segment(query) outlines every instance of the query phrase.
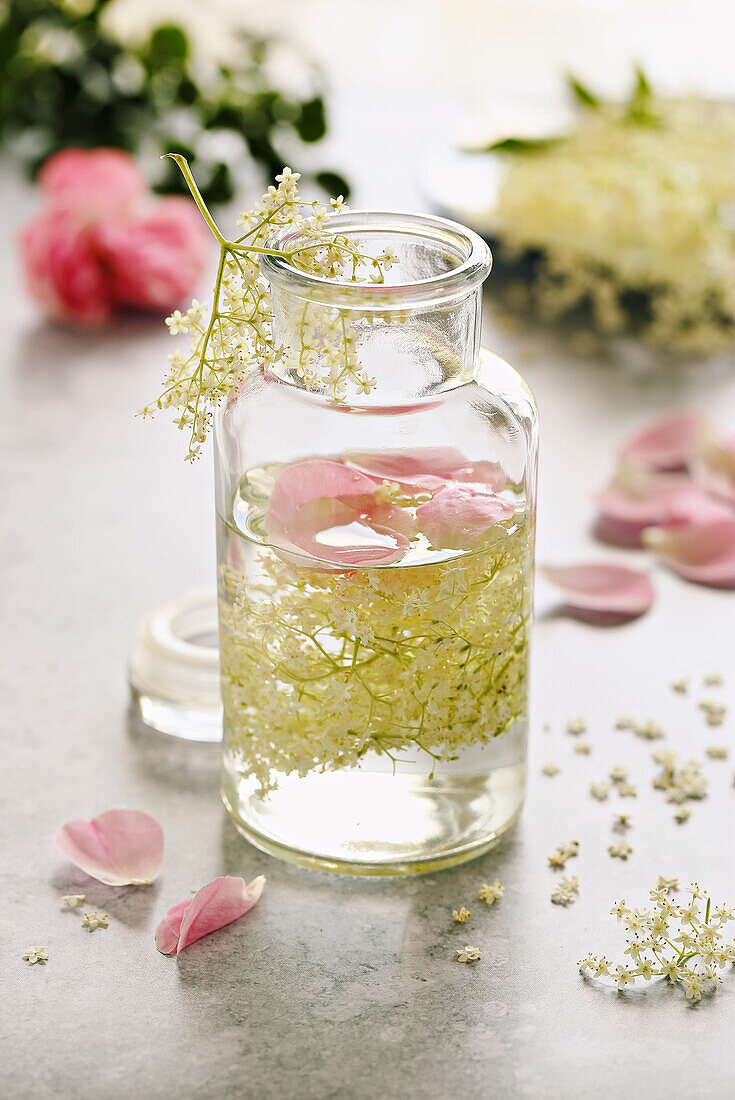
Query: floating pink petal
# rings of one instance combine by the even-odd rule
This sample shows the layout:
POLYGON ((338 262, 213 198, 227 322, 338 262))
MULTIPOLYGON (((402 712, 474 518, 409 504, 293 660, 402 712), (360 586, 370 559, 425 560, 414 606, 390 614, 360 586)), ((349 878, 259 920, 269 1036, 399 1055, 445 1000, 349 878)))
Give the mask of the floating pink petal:
POLYGON ((228 925, 248 912, 257 903, 265 884, 265 877, 261 875, 246 885, 242 878, 229 876, 219 877, 199 890, 194 896, 171 907, 160 923, 155 934, 156 947, 162 953, 168 955, 177 954, 204 936, 228 925))
POLYGON ((112 809, 90 820, 76 819, 67 823, 54 835, 54 844, 64 856, 88 875, 107 885, 149 884, 158 876, 163 862, 164 844, 163 831, 155 819, 142 811, 123 809, 112 809))
POLYGON ((436 447, 397 451, 367 452, 350 452, 344 457, 347 464, 381 481, 395 482, 406 492, 432 491, 440 488, 450 481, 458 481, 484 485, 491 491, 498 491, 505 487, 506 479, 500 466, 496 463, 485 461, 473 464, 458 449, 436 447))
POLYGON ((620 451, 621 457, 660 470, 674 470, 684 468, 695 453, 699 436, 705 422, 703 417, 691 411, 683 410, 651 421, 624 443, 620 451))
POLYGON ((727 514, 724 506, 716 501, 685 473, 662 472, 623 462, 610 484, 596 498, 600 512, 595 527, 595 535, 603 541, 626 547, 637 547, 641 545, 641 535, 645 528, 673 523, 694 522, 727 514))
POLYGON ((430 501, 417 507, 416 515, 421 530, 434 548, 466 550, 475 545, 487 531, 501 521, 510 518, 515 510, 513 504, 496 495, 475 491, 468 486, 460 484, 450 484, 436 493, 430 501))
POLYGON ((644 533, 643 541, 670 569, 685 579, 699 584, 720 588, 735 588, 735 516, 696 523, 650 529, 644 533))
POLYGON ((710 431, 702 436, 699 449, 692 464, 693 477, 705 490, 731 503, 735 503, 735 436, 729 438, 719 439, 710 431))
POLYGON ((380 482, 337 461, 324 459, 309 459, 286 466, 276 481, 265 517, 265 529, 276 544, 286 549, 295 549, 321 560, 348 567, 383 565, 399 561, 409 549, 409 540, 416 535, 416 523, 409 512, 395 505, 376 501, 376 493, 380 482))
POLYGON ((568 613, 593 623, 619 623, 639 617, 649 610, 653 602, 654 592, 650 579, 647 575, 631 568, 612 564, 589 563, 562 567, 542 566, 539 570, 545 578, 565 594, 568 613))

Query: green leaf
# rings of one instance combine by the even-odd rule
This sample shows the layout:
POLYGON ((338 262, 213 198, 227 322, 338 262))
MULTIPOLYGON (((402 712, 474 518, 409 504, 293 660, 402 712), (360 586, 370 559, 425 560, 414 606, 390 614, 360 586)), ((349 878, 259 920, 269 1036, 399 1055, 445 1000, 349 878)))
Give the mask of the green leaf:
POLYGON ((626 114, 629 120, 639 125, 650 126, 660 125, 661 117, 653 110, 654 94, 652 88, 644 72, 640 66, 635 66, 635 84, 629 101, 626 114))
POLYGON ((473 147, 464 151, 473 153, 486 153, 493 152, 517 154, 531 154, 544 151, 562 142, 564 138, 558 136, 543 138, 524 138, 510 137, 502 139, 483 147, 473 147))
POLYGON ((344 177, 339 173, 332 171, 320 171, 313 176, 315 182, 331 197, 338 197, 340 194, 345 199, 349 198, 350 190, 350 186, 344 177))
POLYGON ((566 75, 566 82, 574 97, 578 104, 589 109, 599 109, 602 105, 601 100, 585 85, 571 73, 570 73, 566 75))
POLYGON ((144 50, 149 68, 153 72, 157 72, 162 68, 176 66, 180 68, 189 56, 189 43, 185 32, 178 26, 170 24, 157 27, 152 33, 144 50))
POLYGON ((324 101, 321 95, 301 103, 299 112, 294 121, 294 126, 301 139, 306 142, 314 142, 319 140, 326 134, 326 122, 324 101))

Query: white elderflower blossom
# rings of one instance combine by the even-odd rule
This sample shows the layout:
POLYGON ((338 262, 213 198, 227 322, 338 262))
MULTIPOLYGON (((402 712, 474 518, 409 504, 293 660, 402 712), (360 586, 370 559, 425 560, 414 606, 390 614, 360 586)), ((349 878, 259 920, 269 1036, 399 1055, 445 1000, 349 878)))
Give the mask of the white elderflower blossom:
POLYGON ((400 753, 423 754, 431 768, 455 758, 463 748, 490 743, 525 715, 528 655, 530 531, 526 522, 510 530, 499 523, 480 550, 437 563, 376 569, 330 570, 308 565, 285 565, 277 551, 259 546, 248 574, 226 563, 220 570, 221 659, 228 759, 238 772, 257 779, 263 790, 272 789, 283 775, 359 767, 366 754, 375 752, 394 764, 400 753))
POLYGON ((583 741, 576 741, 573 746, 573 751, 577 754, 585 755, 589 755, 591 751, 591 746, 589 742, 583 741))
POLYGON ((497 878, 491 883, 482 884, 479 890, 478 895, 479 899, 485 901, 488 906, 494 905, 495 901, 501 899, 504 895, 504 888, 501 884, 499 879, 497 878))
POLYGON ((483 949, 475 946, 468 945, 463 948, 456 951, 456 959, 461 962, 468 963, 479 961, 482 957, 483 949))
POLYGON ((45 947, 33 947, 28 949, 23 953, 22 958, 31 965, 45 963, 49 959, 48 949, 45 947))
POLYGON ((70 908, 74 908, 84 903, 86 899, 84 894, 79 894, 75 895, 68 895, 63 897, 62 900, 64 906, 70 908))
POLYGON ((99 928, 107 928, 109 923, 109 918, 107 914, 98 912, 96 909, 89 912, 85 911, 82 920, 82 925, 92 932, 99 928))
POLYGON ((611 857, 626 860, 633 850, 631 845, 624 841, 618 841, 608 846, 608 851, 611 857))
POLYGON ((563 868, 567 860, 578 855, 579 843, 575 840, 559 845, 548 859, 549 865, 555 868, 563 868))
POLYGON ((608 783, 604 782, 593 782, 590 786, 590 795, 598 801, 605 801, 608 797, 610 788, 608 783))
POLYGON ((543 774, 547 776, 552 777, 558 774, 560 770, 556 764, 549 762, 544 765, 541 770, 543 774))
POLYGON ((566 906, 573 902, 577 893, 579 892, 579 881, 576 875, 570 876, 563 876, 552 893, 551 898, 552 903, 559 905, 566 906))
POLYGON ((724 745, 710 745, 705 750, 706 754, 712 759, 727 759, 729 755, 729 748, 724 745))
POLYGON ((457 910, 452 910, 452 917, 456 923, 465 923, 470 919, 471 913, 467 908, 463 907, 457 910))
POLYGON ((715 727, 723 724, 726 714, 726 707, 722 702, 703 700, 698 705, 699 709, 703 711, 707 725, 715 727))
POLYGON ((581 717, 568 720, 566 727, 566 732, 574 736, 580 735, 587 732, 587 724, 585 719, 581 717))
POLYGON ((689 1000, 700 1000, 702 992, 714 990, 719 979, 716 971, 735 959, 735 942, 722 943, 725 925, 735 918, 735 913, 730 906, 712 906, 708 893, 693 883, 689 888, 689 901, 679 907, 667 897, 668 890, 676 888, 678 880, 659 877, 657 886, 649 892, 653 904, 650 909, 629 909, 623 901, 614 905, 610 913, 625 927, 628 937, 625 953, 634 965, 629 967, 619 964, 611 969, 606 960, 599 960, 591 953, 579 962, 580 970, 583 974, 611 976, 621 989, 641 978, 646 982, 658 976, 681 985, 689 1000))
POLYGON ((529 303, 546 319, 585 309, 599 332, 615 334, 630 333, 651 344, 687 355, 708 355, 732 348, 735 313, 735 254, 730 209, 735 175, 735 114, 732 105, 696 97, 660 98, 645 90, 646 106, 640 111, 640 86, 634 115, 627 103, 601 103, 580 113, 578 122, 565 137, 529 155, 506 155, 507 166, 492 215, 497 234, 511 260, 531 251, 542 258, 528 291, 529 303))
MULTIPOLYGON (((685 760, 672 750, 664 748, 653 755, 653 760, 662 767, 653 780, 653 786, 666 794, 667 801, 680 804, 690 799, 700 799, 705 797, 707 792, 707 781, 700 771, 700 763, 695 760, 685 760)), ((681 806, 682 816, 677 815, 677 820, 684 821, 689 815, 688 808, 681 806)))
POLYGON ((336 402, 344 401, 352 387, 358 393, 369 393, 376 383, 361 368, 357 352, 357 336, 351 319, 306 301, 286 344, 275 341, 272 331, 273 313, 270 285, 261 277, 257 256, 274 252, 267 243, 276 230, 293 230, 291 249, 276 253, 297 268, 326 278, 383 283, 384 273, 399 261, 391 247, 376 258, 361 252, 345 235, 330 229, 330 216, 346 209, 341 195, 327 206, 301 201, 298 190, 299 174, 285 167, 259 202, 236 220, 244 232, 235 240, 227 240, 216 226, 199 192, 185 158, 175 154, 171 156, 178 165, 204 219, 218 242, 220 253, 211 309, 196 300, 185 313, 177 309, 165 320, 171 334, 190 336, 190 348, 171 355, 160 396, 140 411, 145 418, 164 408, 174 411, 177 427, 190 433, 188 460, 197 459, 213 423, 213 413, 246 373, 283 363, 312 388, 319 386, 336 402))
POLYGON ((618 832, 624 832, 631 827, 632 820, 630 815, 626 814, 615 814, 613 818, 613 829, 618 832))

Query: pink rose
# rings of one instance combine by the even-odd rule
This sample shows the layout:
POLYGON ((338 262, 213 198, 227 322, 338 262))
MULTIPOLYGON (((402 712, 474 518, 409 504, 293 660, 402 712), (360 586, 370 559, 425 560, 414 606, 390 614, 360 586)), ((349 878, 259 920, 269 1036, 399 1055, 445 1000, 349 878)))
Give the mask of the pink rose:
POLYGON ((171 310, 190 297, 201 276, 207 253, 208 233, 192 201, 177 198, 153 199, 133 158, 121 151, 67 149, 47 160, 38 179, 47 202, 23 230, 21 241, 26 280, 30 292, 52 318, 88 328, 108 323, 119 308, 130 307, 158 312, 171 310))

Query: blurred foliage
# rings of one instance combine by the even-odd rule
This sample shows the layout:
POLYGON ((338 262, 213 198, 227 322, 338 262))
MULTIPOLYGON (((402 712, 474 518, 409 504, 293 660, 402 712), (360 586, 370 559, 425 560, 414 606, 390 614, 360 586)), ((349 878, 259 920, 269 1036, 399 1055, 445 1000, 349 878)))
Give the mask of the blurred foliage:
MULTIPOLYGON (((269 180, 293 157, 294 144, 318 142, 326 132, 325 102, 318 92, 302 99, 274 86, 266 71, 275 42, 240 32, 237 37, 237 66, 196 57, 186 30, 172 23, 156 27, 142 46, 129 46, 115 39, 106 27, 104 15, 112 0, 0 0, 0 145, 16 139, 32 175, 47 157, 65 146, 115 146, 133 152, 181 151, 194 167, 201 190, 208 204, 228 201, 233 195, 238 155, 250 155, 269 180)), ((163 163, 154 189, 168 193, 188 193, 180 174, 170 160, 163 163)), ((335 171, 314 172, 311 177, 329 193, 348 195, 348 183, 335 171)))

